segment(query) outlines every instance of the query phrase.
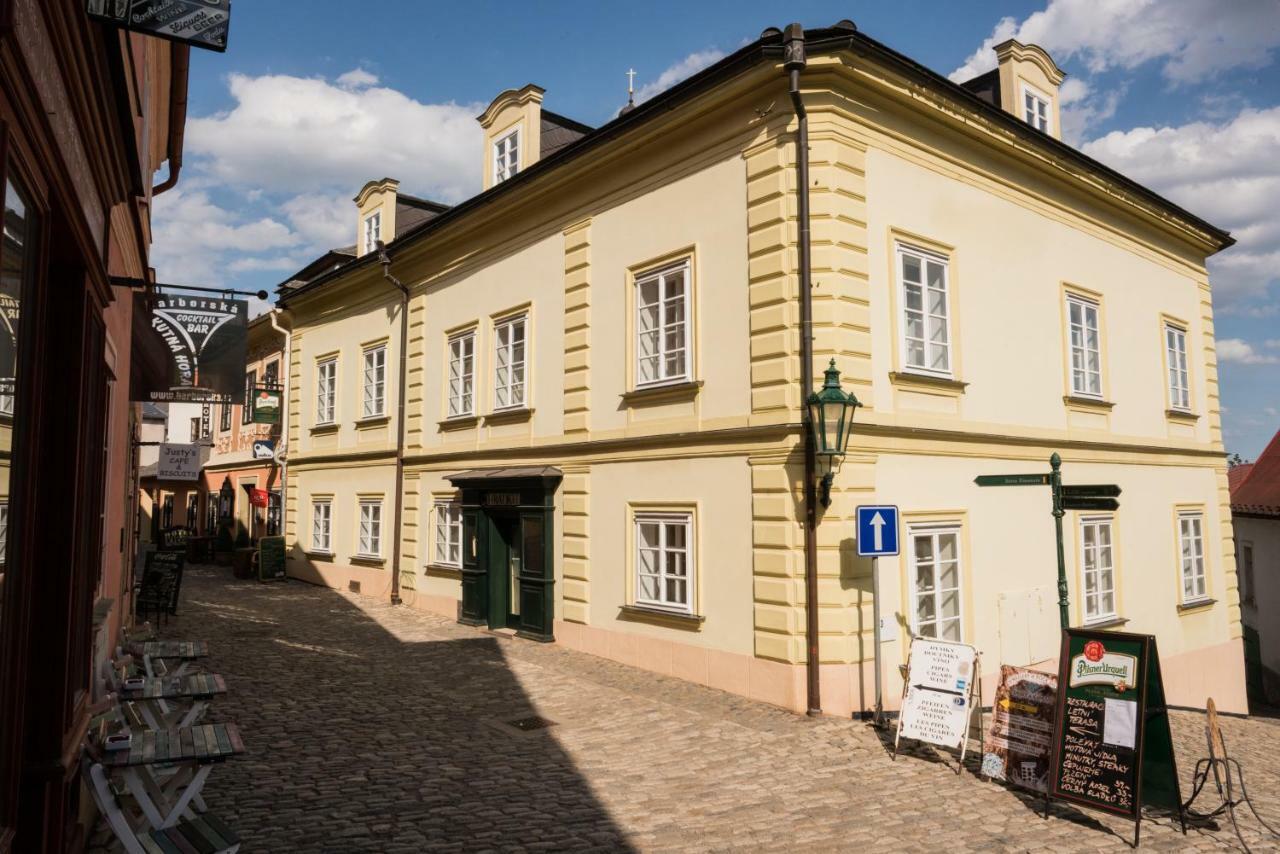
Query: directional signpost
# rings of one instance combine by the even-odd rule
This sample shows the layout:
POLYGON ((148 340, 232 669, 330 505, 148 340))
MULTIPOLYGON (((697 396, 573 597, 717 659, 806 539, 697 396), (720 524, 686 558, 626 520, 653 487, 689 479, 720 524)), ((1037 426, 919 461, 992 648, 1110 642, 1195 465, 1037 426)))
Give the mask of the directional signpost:
POLYGON ((875 708, 873 718, 874 726, 883 726, 881 658, 881 632, 880 601, 878 575, 878 556, 893 556, 899 554, 899 516, 897 507, 890 505, 869 505, 856 507, 856 538, 859 556, 872 557, 874 643, 875 649, 875 708))
POLYGON ((985 475, 975 478, 975 484, 981 487, 1006 486, 1030 486, 1047 485, 1051 487, 1056 532, 1059 603, 1061 627, 1065 629, 1069 627, 1068 596, 1062 520, 1066 510, 1113 511, 1119 508, 1118 496, 1122 493, 1120 487, 1114 484, 1094 485, 1063 485, 1061 478, 1061 458, 1055 451, 1050 458, 1051 472, 1046 474, 1027 474, 985 475))

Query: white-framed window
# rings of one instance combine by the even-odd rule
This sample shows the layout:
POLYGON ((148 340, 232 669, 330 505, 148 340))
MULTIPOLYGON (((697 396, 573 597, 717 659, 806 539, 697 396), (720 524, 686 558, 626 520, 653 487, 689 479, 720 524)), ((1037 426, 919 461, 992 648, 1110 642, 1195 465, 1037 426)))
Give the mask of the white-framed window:
POLYGON ((693 613, 694 565, 693 538, 693 515, 686 512, 639 513, 635 517, 635 600, 638 605, 687 613, 693 613))
POLYGON ((1033 127, 1046 133, 1050 132, 1050 124, 1049 111, 1050 103, 1049 98, 1037 90, 1024 83, 1022 87, 1024 117, 1025 121, 1033 127))
POLYGON ((1097 302, 1075 294, 1068 294, 1066 298, 1071 366, 1071 390, 1073 395, 1102 397, 1099 306, 1097 302))
POLYGON ((473 415, 475 411, 474 402, 474 361, 475 335, 474 330, 449 338, 448 346, 449 354, 448 414, 449 418, 473 415))
POLYGON ((527 316, 521 315, 498 322, 494 328, 495 344, 495 409, 519 408, 525 405, 527 316))
POLYGON ((1169 392, 1170 408, 1189 412, 1191 407, 1190 400, 1190 390, 1186 343, 1186 330, 1173 324, 1166 324, 1164 328, 1167 364, 1169 380, 1169 392))
POLYGON ((939 525, 910 529, 910 554, 912 597, 912 625, 914 633, 920 636, 960 642, 963 638, 961 590, 961 529, 954 525, 939 525))
POLYGON ((381 557, 381 549, 382 500, 378 498, 362 498, 359 502, 359 524, 358 551, 360 555, 372 557, 381 557))
POLYGON ((8 500, 0 501, 0 566, 4 566, 7 562, 7 533, 9 509, 8 500))
POLYGON ((1086 623, 1100 621, 1116 617, 1116 605, 1113 530, 1113 519, 1109 517, 1084 517, 1080 522, 1081 561, 1084 596, 1084 618, 1086 623))
POLYGON ((330 424, 334 422, 336 417, 336 392, 337 360, 335 356, 317 362, 316 369, 316 424, 330 424))
POLYGON ((690 321, 690 261, 686 259, 678 263, 645 273, 635 278, 636 319, 636 386, 642 386, 683 381, 690 379, 691 346, 690 321))
POLYGON ((952 371, 949 298, 948 287, 948 259, 943 256, 899 244, 897 250, 902 302, 901 328, 903 345, 902 362, 905 370, 940 375, 950 375, 952 371))
POLYGON ((1180 565, 1183 603, 1192 602, 1207 598, 1207 585, 1204 552, 1203 529, 1203 515, 1199 512, 1185 512, 1179 514, 1180 565))
POLYGON ((1252 543, 1241 541, 1238 548, 1238 582, 1241 602, 1253 603, 1254 599, 1254 548, 1252 543))
POLYGON ((519 168, 519 155, 520 133, 518 128, 494 142, 494 155, 493 172, 495 184, 503 181, 515 175, 519 168))
POLYGON ((435 538, 434 563, 442 566, 461 567, 462 521, 462 509, 459 502, 452 500, 436 500, 434 507, 435 515, 434 526, 435 538))
POLYGON ((381 238, 381 211, 375 211, 364 218, 363 228, 364 254, 373 251, 377 248, 377 243, 381 238))
POLYGON ((380 345, 363 350, 363 400, 362 409, 363 417, 368 418, 382 416, 385 411, 386 346, 380 345))
POLYGON ((313 524, 312 537, 312 551, 327 553, 331 551, 332 499, 312 499, 312 520, 313 524))

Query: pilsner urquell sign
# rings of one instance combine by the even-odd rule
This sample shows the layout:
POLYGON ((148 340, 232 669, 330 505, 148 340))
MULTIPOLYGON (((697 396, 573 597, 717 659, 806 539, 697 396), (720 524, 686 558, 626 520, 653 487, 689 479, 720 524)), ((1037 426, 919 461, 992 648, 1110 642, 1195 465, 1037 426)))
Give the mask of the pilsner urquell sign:
POLYGON ((161 37, 220 52, 226 51, 230 18, 230 0, 86 0, 86 9, 90 17, 120 26, 128 30, 161 37))
POLYGON ((158 387, 138 387, 145 384, 135 373, 130 396, 134 401, 167 402, 226 403, 238 401, 243 393, 246 359, 247 301, 216 297, 163 295, 155 297, 150 307, 146 295, 135 294, 134 310, 149 317, 149 333, 159 338, 168 354, 167 382, 158 387))

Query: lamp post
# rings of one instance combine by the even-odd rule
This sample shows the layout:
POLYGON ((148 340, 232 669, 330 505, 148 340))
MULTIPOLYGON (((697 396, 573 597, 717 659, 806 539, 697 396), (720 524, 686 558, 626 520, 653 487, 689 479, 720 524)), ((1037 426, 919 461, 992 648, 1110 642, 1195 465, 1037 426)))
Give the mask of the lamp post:
POLYGON ((855 410, 862 405, 852 392, 846 395, 841 388, 839 371, 833 358, 824 374, 824 382, 820 391, 810 392, 806 401, 816 458, 824 463, 825 470, 820 483, 820 501, 824 508, 831 504, 830 492, 835 470, 845 454, 851 431, 851 426, 855 410))

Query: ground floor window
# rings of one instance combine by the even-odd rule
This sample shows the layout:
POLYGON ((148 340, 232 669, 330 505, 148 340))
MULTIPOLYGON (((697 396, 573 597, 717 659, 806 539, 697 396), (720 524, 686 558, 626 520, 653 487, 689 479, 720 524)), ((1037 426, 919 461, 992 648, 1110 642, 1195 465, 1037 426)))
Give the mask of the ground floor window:
POLYGON ((439 565, 457 567, 461 567, 462 514, 461 505, 455 501, 437 501, 435 505, 435 541, 434 562, 439 565))
POLYGON ((331 548, 331 518, 332 502, 328 499, 315 499, 312 503, 312 519, 313 523, 312 546, 313 550, 319 552, 329 552, 331 548))
POLYGON ((167 529, 171 527, 173 523, 174 503, 174 495, 168 494, 163 497, 161 513, 161 529, 167 529))
POLYGON ((199 493, 193 492, 188 495, 185 522, 186 526, 193 531, 197 529, 199 514, 199 493))
POLYGON ((1179 522, 1181 565, 1182 595, 1183 602, 1190 602, 1207 598, 1207 585, 1204 556, 1203 535, 1203 518, 1201 513, 1180 513, 1179 522))
POLYGON ((1086 517, 1081 520, 1081 546, 1084 601, 1084 618, 1087 623, 1116 617, 1116 604, 1113 535, 1113 520, 1109 517, 1086 517))
POLYGON ((382 503, 381 499, 361 499, 359 507, 359 537, 358 550, 360 555, 372 557, 381 557, 381 523, 382 503))
POLYGON ((644 513, 635 517, 635 541, 636 545, 635 568, 635 596, 637 604, 689 613, 693 610, 692 590, 693 586, 692 513, 644 513))
POLYGON ((216 532, 218 525, 217 498, 215 494, 211 493, 207 493, 205 497, 205 536, 212 535, 216 532))
POLYGON ((913 631, 919 636, 954 641, 962 641, 960 529, 954 525, 912 529, 910 533, 913 631))

